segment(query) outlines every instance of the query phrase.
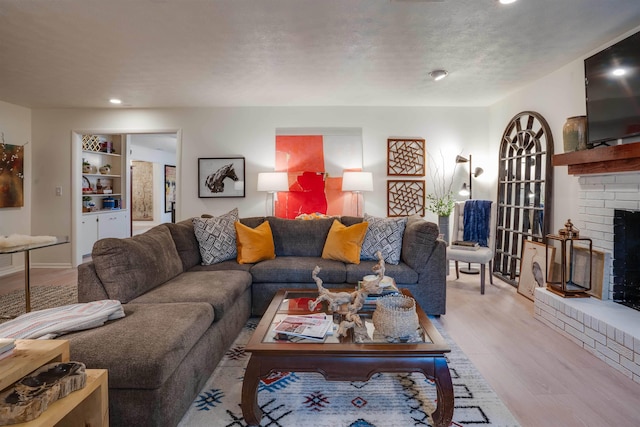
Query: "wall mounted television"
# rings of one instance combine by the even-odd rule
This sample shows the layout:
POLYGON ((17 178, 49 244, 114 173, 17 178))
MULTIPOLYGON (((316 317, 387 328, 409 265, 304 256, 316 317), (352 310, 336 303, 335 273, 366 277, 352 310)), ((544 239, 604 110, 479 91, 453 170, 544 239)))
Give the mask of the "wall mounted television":
POLYGON ((584 60, 585 75, 586 104, 588 127, 588 139, 591 144, 596 145, 614 140, 640 136, 640 31, 622 40, 584 60))

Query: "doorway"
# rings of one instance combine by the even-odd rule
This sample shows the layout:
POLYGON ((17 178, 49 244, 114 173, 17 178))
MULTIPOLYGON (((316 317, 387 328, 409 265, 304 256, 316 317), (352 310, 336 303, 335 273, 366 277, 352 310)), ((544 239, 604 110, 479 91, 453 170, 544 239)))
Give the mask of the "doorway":
MULTIPOLYGON (((72 130, 71 140, 72 144, 71 155, 72 164, 79 166, 71 169, 72 194, 79 195, 83 194, 83 174, 82 165, 84 152, 82 139, 83 135, 91 135, 116 136, 122 140, 122 144, 115 158, 120 159, 121 165, 121 203, 119 213, 126 225, 121 228, 126 231, 125 236, 132 236, 131 209, 131 201, 130 190, 131 186, 129 169, 131 160, 142 160, 154 163, 154 168, 158 169, 157 175, 159 184, 153 189, 155 197, 158 215, 153 215, 155 219, 147 224, 158 224, 171 221, 172 215, 171 211, 165 213, 164 204, 164 176, 165 164, 176 166, 174 174, 174 193, 179 202, 179 186, 180 140, 180 130, 176 129, 137 131, 132 131, 128 129, 83 129, 81 130, 72 130)), ((74 267, 82 263, 84 253, 90 253, 93 242, 87 243, 87 240, 96 240, 100 233, 96 229, 95 221, 84 221, 86 215, 83 211, 83 201, 81 196, 71 198, 71 241, 72 263, 74 267), (86 224, 91 222, 93 226, 91 230, 86 230, 86 224)), ((174 203, 178 218, 180 210, 179 203, 174 203)))
POLYGON ((171 222, 175 216, 172 211, 175 207, 176 192, 175 179, 175 169, 177 162, 177 133, 152 133, 148 134, 127 134, 130 152, 129 161, 131 173, 130 185, 131 205, 131 235, 140 234, 161 223, 171 222))

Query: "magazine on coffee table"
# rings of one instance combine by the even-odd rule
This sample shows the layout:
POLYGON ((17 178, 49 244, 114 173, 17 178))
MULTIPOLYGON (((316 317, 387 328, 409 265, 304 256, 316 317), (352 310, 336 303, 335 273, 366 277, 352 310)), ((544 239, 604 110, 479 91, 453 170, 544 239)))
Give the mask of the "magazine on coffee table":
POLYGON ((274 333, 302 337, 308 339, 319 341, 323 341, 327 333, 333 327, 333 321, 331 317, 328 317, 323 314, 322 315, 300 316, 286 316, 274 329, 274 333))

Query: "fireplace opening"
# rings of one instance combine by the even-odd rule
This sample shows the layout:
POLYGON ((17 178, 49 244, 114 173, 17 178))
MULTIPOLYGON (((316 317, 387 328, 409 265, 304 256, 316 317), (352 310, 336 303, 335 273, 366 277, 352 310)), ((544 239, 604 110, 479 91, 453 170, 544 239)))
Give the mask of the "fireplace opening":
POLYGON ((614 237, 613 284, 613 300, 619 303, 640 311, 640 212, 636 211, 615 210, 614 215, 614 237))

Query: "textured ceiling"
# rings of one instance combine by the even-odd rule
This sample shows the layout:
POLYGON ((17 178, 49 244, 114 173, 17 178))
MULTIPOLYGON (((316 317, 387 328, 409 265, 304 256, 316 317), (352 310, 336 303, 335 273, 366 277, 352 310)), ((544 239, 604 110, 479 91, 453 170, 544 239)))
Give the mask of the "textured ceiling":
POLYGON ((640 0, 522 0, 504 7, 495 0, 19 0, 0 0, 0 100, 28 107, 108 107, 108 98, 121 97, 125 107, 275 106, 355 105, 360 106, 488 106, 508 93, 580 57, 640 24, 640 0), (449 70, 449 77, 434 83, 427 74, 438 67, 449 70))

